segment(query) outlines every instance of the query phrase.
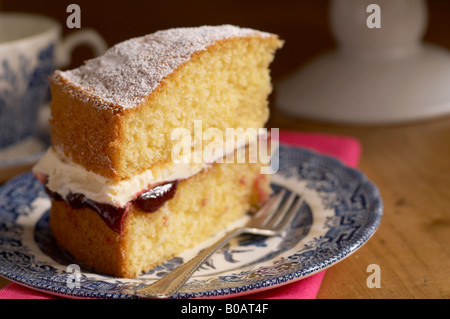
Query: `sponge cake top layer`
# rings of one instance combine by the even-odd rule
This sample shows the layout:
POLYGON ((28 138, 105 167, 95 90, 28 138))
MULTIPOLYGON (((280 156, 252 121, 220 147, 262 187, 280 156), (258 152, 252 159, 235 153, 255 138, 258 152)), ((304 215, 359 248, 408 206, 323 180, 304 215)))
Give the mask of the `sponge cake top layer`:
POLYGON ((230 25, 223 25, 219 26, 205 26, 194 28, 177 28, 160 31, 144 36, 131 39, 120 43, 110 48, 103 56, 89 60, 84 65, 69 71, 56 71, 52 80, 68 83, 76 88, 80 96, 76 97, 92 100, 92 104, 101 107, 113 107, 121 109, 131 108, 142 104, 148 95, 154 91, 160 84, 162 80, 188 61, 195 52, 202 51, 217 41, 233 38, 257 37, 277 37, 272 34, 247 28, 242 28, 230 25))

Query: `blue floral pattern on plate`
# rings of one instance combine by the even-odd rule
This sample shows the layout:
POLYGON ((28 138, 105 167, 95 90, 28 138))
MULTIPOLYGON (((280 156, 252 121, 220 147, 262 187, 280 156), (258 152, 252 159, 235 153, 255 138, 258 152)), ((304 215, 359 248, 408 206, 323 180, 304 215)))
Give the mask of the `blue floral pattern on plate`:
MULTIPOLYGON (((382 215, 383 205, 377 187, 358 170, 347 167, 337 159, 305 149, 279 145, 279 170, 273 177, 272 186, 275 192, 283 188, 304 194, 305 201, 292 225, 291 229, 281 236, 268 238, 260 236, 242 236, 231 242, 207 261, 173 298, 235 297, 272 288, 310 276, 335 264, 348 256, 365 244, 378 228, 382 215)), ((136 279, 119 278, 96 273, 87 267, 81 265, 80 287, 71 287, 68 283, 74 275, 66 271, 68 265, 78 262, 57 246, 48 225, 50 202, 42 186, 29 172, 4 185, 0 191, 0 275, 10 280, 34 289, 71 298, 116 298, 120 299, 139 298, 130 293, 132 289, 160 278, 188 259, 209 243, 186 252, 136 279)))

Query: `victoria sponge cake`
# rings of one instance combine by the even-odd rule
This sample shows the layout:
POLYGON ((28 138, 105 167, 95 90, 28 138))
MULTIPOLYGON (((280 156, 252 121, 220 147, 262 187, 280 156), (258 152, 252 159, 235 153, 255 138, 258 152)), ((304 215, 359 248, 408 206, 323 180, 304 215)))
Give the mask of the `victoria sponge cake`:
POLYGON ((228 155, 247 156, 250 146, 267 137, 262 133, 269 116, 268 97, 272 90, 269 65, 283 42, 274 34, 228 25, 168 29, 125 41, 110 48, 103 56, 87 61, 76 69, 65 71, 56 70, 51 77, 51 147, 33 169, 34 174, 44 185, 51 199, 50 227, 58 244, 80 262, 102 273, 120 277, 134 278, 202 242, 261 205, 270 195, 270 174, 261 174, 262 161, 225 161, 228 155), (205 133, 210 129, 214 136, 226 136, 229 128, 236 129, 235 138, 224 140, 222 146, 208 153, 208 142, 205 133))

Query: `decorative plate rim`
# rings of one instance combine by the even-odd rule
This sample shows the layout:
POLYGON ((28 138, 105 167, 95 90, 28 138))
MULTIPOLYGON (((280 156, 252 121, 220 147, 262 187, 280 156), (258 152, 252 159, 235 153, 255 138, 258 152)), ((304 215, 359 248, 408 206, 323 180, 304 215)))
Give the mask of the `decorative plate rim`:
MULTIPOLYGON (((350 245, 342 247, 339 252, 307 267, 304 267, 289 273, 255 283, 248 284, 232 288, 221 288, 193 293, 179 293, 173 297, 178 299, 197 298, 222 298, 237 297, 248 294, 260 292, 285 285, 310 276, 328 268, 348 257, 365 244, 374 234, 380 225, 383 212, 383 203, 378 189, 375 184, 368 179, 360 170, 348 166, 339 159, 335 157, 319 153, 317 151, 305 148, 301 148, 283 144, 280 144, 280 153, 282 149, 300 151, 304 154, 306 159, 311 160, 311 158, 319 162, 343 171, 349 174, 367 188, 367 192, 370 193, 373 206, 371 208, 372 218, 354 242, 350 245)), ((76 289, 68 289, 64 292, 52 285, 52 281, 49 279, 48 283, 36 282, 22 274, 18 274, 8 268, 2 267, 0 258, 0 275, 12 281, 38 291, 69 298, 135 299, 140 297, 123 292, 105 292, 85 291, 81 292, 76 289)), ((27 172, 18 176, 4 184, 0 189, 0 196, 7 187, 12 188, 28 178, 32 178, 31 173, 27 172)), ((0 253, 2 248, 0 244, 0 253)), ((121 277, 116 279, 120 281, 121 277)))

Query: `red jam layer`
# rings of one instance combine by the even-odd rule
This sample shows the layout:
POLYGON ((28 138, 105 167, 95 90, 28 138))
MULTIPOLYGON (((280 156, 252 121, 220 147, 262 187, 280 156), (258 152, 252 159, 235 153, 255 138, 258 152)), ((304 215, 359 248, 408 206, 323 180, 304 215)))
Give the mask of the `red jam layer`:
POLYGON ((128 212, 130 205, 137 205, 143 212, 151 213, 156 211, 163 206, 165 202, 173 198, 176 192, 178 181, 174 181, 158 185, 141 193, 138 197, 130 202, 124 207, 118 207, 110 204, 100 203, 87 198, 85 195, 77 193, 73 194, 71 193, 64 199, 62 196, 55 192, 50 191, 46 186, 45 188, 46 192, 53 200, 58 201, 65 200, 69 205, 75 209, 85 208, 89 208, 95 211, 110 228, 121 235, 123 228, 123 223, 128 212))

